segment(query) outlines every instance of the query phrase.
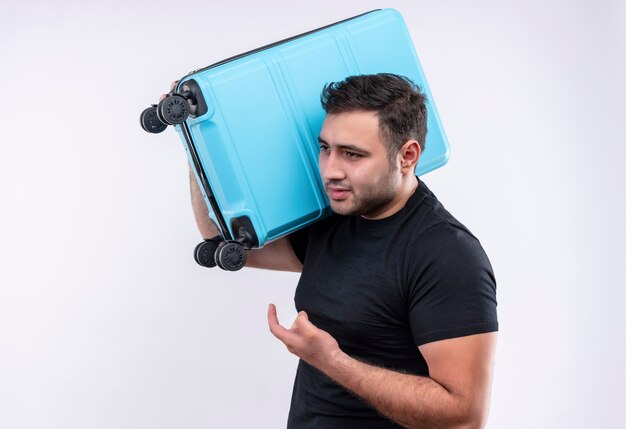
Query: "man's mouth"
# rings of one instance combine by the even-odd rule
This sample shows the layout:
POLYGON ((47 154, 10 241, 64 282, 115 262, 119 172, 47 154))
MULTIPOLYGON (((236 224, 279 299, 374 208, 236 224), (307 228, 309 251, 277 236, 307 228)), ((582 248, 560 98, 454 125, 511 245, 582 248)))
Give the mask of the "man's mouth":
POLYGON ((349 189, 340 187, 326 187, 326 191, 330 199, 341 201, 339 200, 344 200, 349 196, 347 195, 351 192, 349 189))

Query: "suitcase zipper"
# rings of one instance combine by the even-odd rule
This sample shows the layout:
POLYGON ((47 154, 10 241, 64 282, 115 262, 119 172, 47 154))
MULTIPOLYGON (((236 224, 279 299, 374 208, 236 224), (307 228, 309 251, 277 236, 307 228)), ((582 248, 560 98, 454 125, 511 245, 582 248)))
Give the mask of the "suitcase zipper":
POLYGON ((234 56, 220 61, 206 67, 194 70, 181 78, 181 81, 189 76, 221 65, 244 57, 276 46, 322 30, 360 17, 368 14, 382 10, 383 9, 375 9, 350 18, 345 19, 319 28, 294 36, 260 47, 234 56))

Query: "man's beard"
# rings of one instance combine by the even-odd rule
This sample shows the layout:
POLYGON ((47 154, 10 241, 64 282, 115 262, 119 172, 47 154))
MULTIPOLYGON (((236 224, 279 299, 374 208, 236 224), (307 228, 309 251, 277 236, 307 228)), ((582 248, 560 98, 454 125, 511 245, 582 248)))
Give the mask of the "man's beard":
MULTIPOLYGON (((359 190, 358 194, 354 192, 354 188, 350 187, 351 195, 351 203, 349 207, 332 207, 333 204, 331 199, 331 207, 334 212, 341 215, 351 216, 364 215, 375 212, 392 201, 396 194, 396 188, 393 184, 394 178, 391 168, 380 180, 364 189, 359 190)), ((343 187, 341 181, 330 180, 326 182, 326 187, 333 186, 343 187)), ((343 204, 340 202, 335 205, 343 204)))

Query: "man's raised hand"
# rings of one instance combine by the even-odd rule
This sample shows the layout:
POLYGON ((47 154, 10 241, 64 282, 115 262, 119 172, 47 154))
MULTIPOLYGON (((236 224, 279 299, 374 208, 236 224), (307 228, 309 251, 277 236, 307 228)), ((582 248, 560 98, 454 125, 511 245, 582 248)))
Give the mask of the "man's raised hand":
POLYGON ((282 342, 283 342, 289 351, 308 363, 320 369, 333 360, 337 353, 342 353, 337 342, 329 333, 318 328, 309 321, 308 316, 304 311, 299 312, 290 329, 283 327, 278 320, 276 308, 274 304, 270 304, 268 308, 268 320, 270 331, 282 342))

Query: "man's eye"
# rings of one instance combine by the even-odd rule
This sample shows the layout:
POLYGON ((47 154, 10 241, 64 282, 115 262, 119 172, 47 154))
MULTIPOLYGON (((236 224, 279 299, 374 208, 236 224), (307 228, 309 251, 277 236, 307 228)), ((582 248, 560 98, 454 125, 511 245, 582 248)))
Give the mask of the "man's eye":
POLYGON ((348 151, 346 151, 345 154, 349 159, 356 159, 361 158, 362 155, 359 154, 354 152, 348 151))
POLYGON ((320 152, 327 152, 329 149, 329 147, 325 145, 320 145, 319 148, 320 152))

